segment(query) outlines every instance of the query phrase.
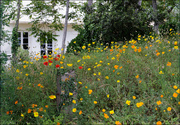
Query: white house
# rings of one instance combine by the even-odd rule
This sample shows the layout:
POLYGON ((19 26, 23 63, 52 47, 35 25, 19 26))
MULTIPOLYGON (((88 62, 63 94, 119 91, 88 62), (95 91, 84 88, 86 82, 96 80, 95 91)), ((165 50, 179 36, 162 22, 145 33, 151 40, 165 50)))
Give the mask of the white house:
MULTIPOLYGON (((49 43, 40 44, 40 42, 37 42, 37 38, 34 38, 36 37, 30 35, 31 33, 30 31, 26 31, 28 30, 26 29, 31 27, 31 24, 27 24, 32 21, 27 17, 29 16, 21 15, 21 17, 19 21, 19 31, 18 29, 19 37, 19 45, 24 49, 29 51, 29 53, 35 53, 46 54, 53 51, 57 48, 60 48, 61 50, 62 44, 63 29, 62 31, 57 31, 53 33, 56 35, 60 35, 57 37, 57 41, 50 40, 49 43)), ((68 43, 74 38, 78 35, 78 32, 73 29, 72 28, 73 21, 68 21, 67 33, 66 38, 65 44, 67 48, 68 43)), ((9 43, 3 43, 1 46, 1 52, 5 52, 7 55, 12 56, 11 49, 11 42, 7 42, 9 43)), ((10 23, 9 27, 4 27, 6 31, 7 30, 10 31, 11 34, 15 25, 15 21, 10 21, 10 23)), ((22 1, 23 5, 24 6, 25 6, 31 2, 29 1, 22 1)), ((66 7, 64 7, 61 11, 61 13, 65 14, 66 12, 66 7)), ((69 12, 73 11, 74 10, 70 9, 69 12)), ((80 2, 82 2, 81 0, 80 2)), ((65 50, 66 52, 66 49, 65 50)))

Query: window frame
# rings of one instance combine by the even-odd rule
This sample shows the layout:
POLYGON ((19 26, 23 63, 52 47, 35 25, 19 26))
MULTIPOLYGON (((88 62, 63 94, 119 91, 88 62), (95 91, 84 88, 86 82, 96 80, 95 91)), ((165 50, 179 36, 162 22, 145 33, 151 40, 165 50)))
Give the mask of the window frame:
MULTIPOLYGON (((29 45, 29 32, 28 31, 18 31, 18 35, 20 33, 20 37, 22 38, 20 40, 21 40, 21 43, 20 46, 22 49, 24 49, 24 50, 29 50, 30 47, 29 45), (28 44, 28 49, 25 49, 23 48, 24 42, 23 42, 23 39, 24 37, 23 37, 23 33, 28 33, 28 38, 27 38, 28 39, 28 43, 27 44, 28 44)), ((19 36, 18 36, 18 39, 19 39, 19 36)), ((19 42, 19 41, 18 41, 19 42)), ((19 44, 19 43, 18 43, 19 44)))

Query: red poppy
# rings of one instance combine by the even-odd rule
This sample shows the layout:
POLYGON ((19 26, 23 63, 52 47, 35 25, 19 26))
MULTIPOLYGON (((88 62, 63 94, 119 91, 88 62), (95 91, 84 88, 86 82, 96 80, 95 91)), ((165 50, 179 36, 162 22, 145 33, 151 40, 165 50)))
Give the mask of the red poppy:
POLYGON ((48 64, 47 60, 46 62, 42 63, 47 66, 48 64))
POLYGON ((82 69, 84 67, 80 66, 79 65, 79 69, 82 69))
POLYGON ((60 55, 58 55, 56 56, 60 58, 60 55))
POLYGON ((56 68, 59 68, 61 66, 58 64, 57 63, 56 68))
POLYGON ((47 62, 52 63, 52 61, 50 60, 47 62))
POLYGON ((43 58, 46 59, 48 57, 44 55, 43 58))
POLYGON ((53 59, 57 61, 58 59, 59 58, 55 58, 53 59))

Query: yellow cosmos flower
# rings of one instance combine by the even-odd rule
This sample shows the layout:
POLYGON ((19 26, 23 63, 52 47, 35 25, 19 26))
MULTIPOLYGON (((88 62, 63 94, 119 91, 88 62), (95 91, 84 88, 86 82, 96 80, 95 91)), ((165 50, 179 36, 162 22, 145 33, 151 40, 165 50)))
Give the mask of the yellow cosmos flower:
POLYGON ((174 49, 178 49, 178 46, 174 46, 174 49))
POLYGON ((92 68, 88 68, 88 71, 92 70, 90 69, 92 68))
POLYGON ((162 102, 160 100, 156 102, 158 106, 159 105, 163 103, 162 102))
POLYGON ((40 75, 44 74, 42 73, 44 72, 40 72, 40 75))
POLYGON ((107 119, 110 117, 105 113, 104 112, 104 117, 107 119))
POLYGON ((84 98, 80 98, 80 101, 84 100, 82 99, 84 98))
POLYGON ((34 112, 34 117, 38 117, 39 116, 38 112, 34 112))
POLYGON ((109 77, 107 76, 104 78, 109 79, 109 77))
POLYGON ((173 97, 177 98, 176 97, 179 95, 177 93, 173 93, 173 97))
POLYGON ((177 46, 178 42, 176 41, 175 40, 174 45, 177 46))
POLYGON ((163 122, 159 121, 155 124, 158 125, 162 125, 162 123, 163 122))
POLYGON ((75 44, 76 44, 76 41, 72 42, 75 44))
POLYGON ((82 111, 80 109, 79 115, 83 114, 82 113, 82 111))
POLYGON ((114 110, 112 110, 108 112, 111 114, 114 114, 114 110))
POLYGON ((117 80, 117 83, 120 83, 120 80, 117 80))
POLYGON ((105 112, 107 110, 103 109, 102 108, 102 112, 105 112))
POLYGON ((95 44, 95 42, 92 42, 92 44, 95 44))
POLYGON ((49 98, 51 99, 55 99, 57 97, 54 95, 50 95, 49 98))
POLYGON ((168 107, 167 110, 170 111, 171 111, 171 107, 168 107))
POLYGON ((128 105, 130 105, 131 101, 127 100, 126 103, 128 105))
POLYGON ((122 125, 119 121, 115 121, 115 125, 122 125))
POLYGON ((74 94, 70 92, 69 95, 70 96, 72 96, 74 94))
POLYGON ((109 94, 108 93, 107 98, 109 98, 109 94))
POLYGON ((172 87, 175 89, 177 89, 177 86, 175 85, 172 87))
POLYGON ((136 78, 137 80, 139 77, 139 75, 135 76, 136 78))
POLYGON ((179 88, 176 92, 180 94, 180 90, 179 88))
POLYGON ((171 66, 171 62, 169 62, 168 61, 167 66, 171 66))
POLYGON ((142 106, 144 103, 142 102, 138 102, 140 103, 136 103, 136 105, 138 108, 142 106))
POLYGON ((92 90, 90 88, 88 91, 89 93, 87 94, 91 94, 92 92, 92 90))
POLYGON ((76 108, 73 108, 72 112, 76 112, 76 108))
POLYGON ((25 74, 27 76, 30 74, 25 74))
POLYGON ((19 73, 20 72, 18 68, 17 70, 15 71, 19 73))
POLYGON ((76 100, 71 101, 75 104, 76 104, 76 100))
POLYGON ((74 65, 72 64, 67 64, 67 66, 72 67, 74 65))
POLYGON ((136 99, 136 96, 133 96, 133 99, 136 99))
POLYGON ((165 52, 162 52, 163 55, 165 52))
POLYGON ((86 47, 87 46, 82 46, 82 49, 85 49, 86 47))
POLYGON ((97 104, 97 101, 94 101, 94 104, 97 104))
POLYGON ((101 75, 101 72, 98 72, 98 75, 101 75))
POLYGON ((77 82, 80 84, 82 84, 82 82, 77 82))
POLYGON ((113 60, 116 58, 114 57, 110 58, 113 60))
POLYGON ((160 74, 164 74, 161 70, 159 73, 160 74))

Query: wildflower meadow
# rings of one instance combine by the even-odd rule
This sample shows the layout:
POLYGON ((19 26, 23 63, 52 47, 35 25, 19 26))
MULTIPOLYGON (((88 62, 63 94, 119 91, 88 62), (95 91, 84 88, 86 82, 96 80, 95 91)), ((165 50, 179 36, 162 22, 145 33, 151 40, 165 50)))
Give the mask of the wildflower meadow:
POLYGON ((59 47, 50 55, 41 56, 37 54, 21 59, 19 57, 16 65, 6 67, 2 76, 3 82, 1 86, 1 124, 28 124, 50 124, 54 125, 67 124, 80 124, 84 125, 91 124, 93 125, 98 124, 116 125, 129 124, 155 124, 159 125, 168 124, 179 124, 179 108, 180 104, 179 97, 180 91, 179 80, 179 37, 180 33, 174 33, 172 37, 166 37, 166 38, 155 35, 143 36, 139 35, 137 40, 132 39, 124 44, 112 41, 110 44, 104 45, 100 43, 96 43, 96 47, 92 47, 95 42, 82 47, 82 51, 80 52, 73 50, 77 54, 67 53, 61 56, 59 47), (61 77, 66 75, 64 81, 61 77), (61 85, 59 89, 57 84, 61 85), (60 75, 58 78, 58 71, 60 75), (74 72, 72 76, 71 72, 74 72))

